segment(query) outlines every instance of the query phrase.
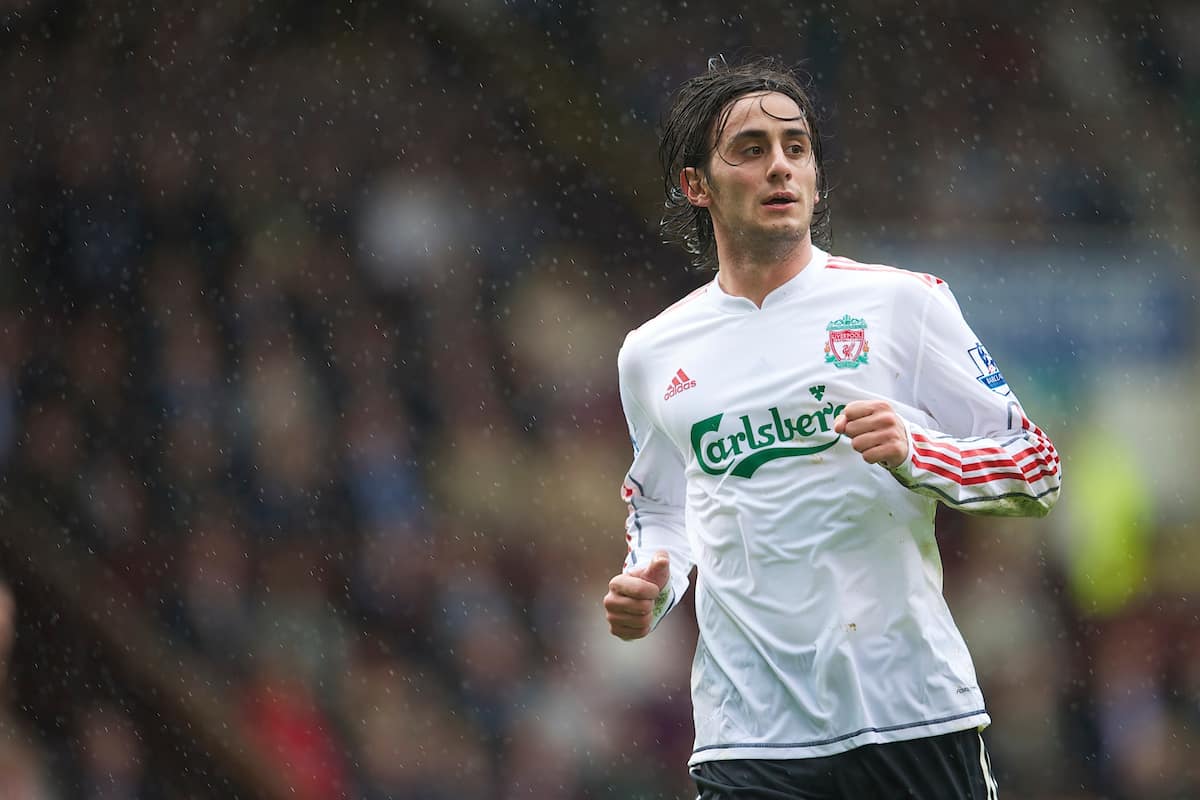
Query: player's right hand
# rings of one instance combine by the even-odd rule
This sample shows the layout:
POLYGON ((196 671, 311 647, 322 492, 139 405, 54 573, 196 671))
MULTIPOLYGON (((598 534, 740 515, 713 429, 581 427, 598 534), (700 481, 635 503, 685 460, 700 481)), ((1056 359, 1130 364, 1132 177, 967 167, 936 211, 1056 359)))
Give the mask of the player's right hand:
POLYGON ((670 569, 669 555, 664 551, 657 551, 648 565, 612 577, 603 603, 612 634, 626 641, 644 637, 650 632, 653 622, 653 611, 657 600, 668 584, 670 569))

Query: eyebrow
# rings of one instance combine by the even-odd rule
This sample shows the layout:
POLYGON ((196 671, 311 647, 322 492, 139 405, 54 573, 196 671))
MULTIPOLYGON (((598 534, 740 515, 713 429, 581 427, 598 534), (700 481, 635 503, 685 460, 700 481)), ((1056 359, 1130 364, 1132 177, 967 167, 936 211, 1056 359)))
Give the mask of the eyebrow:
MULTIPOLYGON (((762 139, 768 138, 768 134, 765 130, 759 129, 746 129, 739 132, 729 139, 729 144, 732 145, 744 141, 762 139)), ((811 136, 807 130, 800 128, 788 128, 783 133, 784 138, 797 138, 802 137, 811 140, 811 136)))

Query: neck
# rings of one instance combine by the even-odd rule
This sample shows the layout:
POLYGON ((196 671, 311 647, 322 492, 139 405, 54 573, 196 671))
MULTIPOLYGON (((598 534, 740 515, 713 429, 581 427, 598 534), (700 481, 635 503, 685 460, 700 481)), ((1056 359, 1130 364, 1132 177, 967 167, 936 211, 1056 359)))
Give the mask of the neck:
POLYGON ((787 248, 756 252, 746 250, 725 254, 718 243, 718 282, 722 290, 732 296, 746 297, 760 307, 768 294, 800 273, 812 259, 813 249, 810 236, 806 235, 802 240, 788 243, 787 248))

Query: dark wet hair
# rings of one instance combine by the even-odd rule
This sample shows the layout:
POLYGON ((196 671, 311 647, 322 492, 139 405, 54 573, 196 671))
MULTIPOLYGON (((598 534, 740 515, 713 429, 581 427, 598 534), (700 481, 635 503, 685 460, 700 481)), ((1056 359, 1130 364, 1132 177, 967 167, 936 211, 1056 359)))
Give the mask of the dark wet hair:
POLYGON ((717 252, 709 210, 691 205, 680 188, 679 175, 684 167, 705 167, 724 130, 732 102, 745 95, 760 92, 778 92, 792 99, 800 108, 808 127, 817 174, 817 192, 823 198, 814 211, 811 227, 812 241, 819 247, 828 248, 831 243, 827 180, 823 164, 821 139, 814 107, 797 74, 775 59, 762 58, 736 65, 729 65, 722 56, 709 59, 707 71, 688 80, 678 88, 664 122, 659 148, 659 156, 666 198, 666 210, 660 226, 665 242, 680 244, 692 257, 696 267, 717 267, 717 252))

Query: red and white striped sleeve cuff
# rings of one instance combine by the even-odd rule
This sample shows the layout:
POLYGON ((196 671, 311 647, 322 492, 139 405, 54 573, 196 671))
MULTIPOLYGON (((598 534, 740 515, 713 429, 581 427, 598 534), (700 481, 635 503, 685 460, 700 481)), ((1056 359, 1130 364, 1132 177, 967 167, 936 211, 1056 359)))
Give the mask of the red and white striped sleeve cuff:
POLYGON ((1061 461, 1051 441, 1039 428, 1022 415, 1021 428, 988 437, 957 438, 925 429, 906 420, 910 448, 908 456, 903 464, 891 470, 893 475, 908 488, 970 513, 1011 516, 1045 516, 1057 501, 1061 480, 1061 461))

